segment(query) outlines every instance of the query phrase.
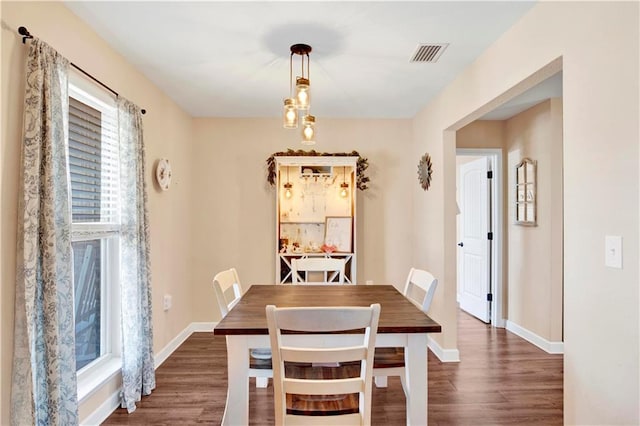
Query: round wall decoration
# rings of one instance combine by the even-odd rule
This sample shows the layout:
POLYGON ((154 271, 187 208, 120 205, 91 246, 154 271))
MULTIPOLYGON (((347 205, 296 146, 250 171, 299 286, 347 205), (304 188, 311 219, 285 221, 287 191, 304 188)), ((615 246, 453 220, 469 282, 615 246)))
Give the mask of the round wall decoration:
POLYGON ((169 189, 170 184, 171 180, 171 167, 168 159, 160 159, 156 167, 156 179, 161 189, 165 191, 169 189))
POLYGON ((432 164, 431 159, 428 153, 425 153, 421 158, 418 165, 418 179, 421 186, 424 191, 428 190, 430 186, 432 174, 432 164))

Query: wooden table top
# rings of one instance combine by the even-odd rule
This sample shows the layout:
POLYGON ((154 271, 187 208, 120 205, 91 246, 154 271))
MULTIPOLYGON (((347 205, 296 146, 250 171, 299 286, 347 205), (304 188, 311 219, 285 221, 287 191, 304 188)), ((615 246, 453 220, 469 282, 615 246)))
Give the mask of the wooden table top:
POLYGON ((371 286, 359 285, 253 285, 242 297, 236 306, 219 323, 214 330, 214 335, 245 335, 268 334, 266 319, 265 306, 271 304, 278 307, 349 306, 368 306, 377 302, 382 306, 377 333, 441 333, 441 326, 410 302, 393 285, 375 285, 371 286))

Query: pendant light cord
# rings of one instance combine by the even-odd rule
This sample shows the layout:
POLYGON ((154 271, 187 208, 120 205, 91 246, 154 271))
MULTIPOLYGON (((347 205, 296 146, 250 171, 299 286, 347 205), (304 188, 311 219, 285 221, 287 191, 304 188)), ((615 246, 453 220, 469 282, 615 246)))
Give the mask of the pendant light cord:
POLYGON ((290 57, 290 98, 293 98, 293 78, 292 69, 293 65, 292 64, 293 52, 291 52, 290 57))

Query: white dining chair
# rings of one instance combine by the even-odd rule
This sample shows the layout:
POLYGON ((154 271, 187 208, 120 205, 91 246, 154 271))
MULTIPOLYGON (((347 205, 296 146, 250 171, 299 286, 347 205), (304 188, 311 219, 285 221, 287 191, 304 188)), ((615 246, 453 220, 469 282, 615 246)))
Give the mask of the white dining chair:
MULTIPOLYGON (((406 396, 407 395, 404 350, 402 347, 388 347, 384 348, 376 348, 375 352, 373 373, 376 386, 380 388, 387 387, 387 377, 392 376, 399 376, 406 396)), ((404 296, 426 314, 433 299, 438 282, 431 273, 420 269, 412 268, 407 278, 403 292, 404 296)))
POLYGON ((266 306, 266 314, 273 357, 275 425, 301 424, 310 425, 369 425, 371 421, 372 367, 380 309, 380 304, 373 304, 368 307, 316 307, 278 308, 273 305, 266 306), (358 412, 323 416, 295 413, 287 409, 287 394, 319 398, 335 399, 343 395, 358 393, 358 412), (333 379, 319 378, 311 379, 287 377, 285 373, 285 363, 342 363, 355 361, 360 363, 359 376, 348 378, 333 379), (282 334, 282 330, 312 333, 329 333, 350 330, 359 330, 362 337, 361 343, 354 345, 352 341, 341 343, 342 339, 331 340, 329 335, 325 334, 314 341, 313 336, 303 340, 293 340, 282 334))
POLYGON ((291 264, 292 284, 344 284, 345 278, 345 260, 336 258, 312 257, 304 258, 292 259, 291 264), (319 276, 319 280, 312 280, 314 275, 319 276))
MULTIPOLYGON (((237 272, 235 268, 231 268, 217 273, 213 280, 213 285, 221 315, 224 318, 240 299, 243 292, 237 272)), ((255 368, 249 368, 249 377, 256 377, 256 387, 265 389, 268 385, 268 379, 273 376, 273 370, 269 361, 271 357, 271 352, 269 348, 255 348, 250 350, 250 356, 254 359, 249 361, 255 368)))

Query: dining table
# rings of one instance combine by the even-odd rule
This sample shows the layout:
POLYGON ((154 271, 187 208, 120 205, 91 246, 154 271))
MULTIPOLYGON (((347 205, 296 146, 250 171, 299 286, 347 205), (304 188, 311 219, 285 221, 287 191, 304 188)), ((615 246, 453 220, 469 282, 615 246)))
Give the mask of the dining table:
MULTIPOLYGON (((406 421, 408 425, 427 425, 427 392, 428 388, 427 349, 428 334, 441 332, 441 326, 408 300, 392 285, 267 285, 257 284, 251 286, 240 300, 214 328, 214 335, 225 336, 227 345, 228 388, 225 410, 222 421, 223 425, 249 425, 249 352, 251 348, 268 348, 270 344, 265 309, 266 305, 273 305, 277 307, 366 306, 376 303, 381 305, 376 341, 376 347, 404 347, 406 383, 406 421)), ((294 339, 314 347, 326 347, 341 344, 358 343, 359 335, 346 333, 325 334, 286 334, 283 338, 294 339)))

